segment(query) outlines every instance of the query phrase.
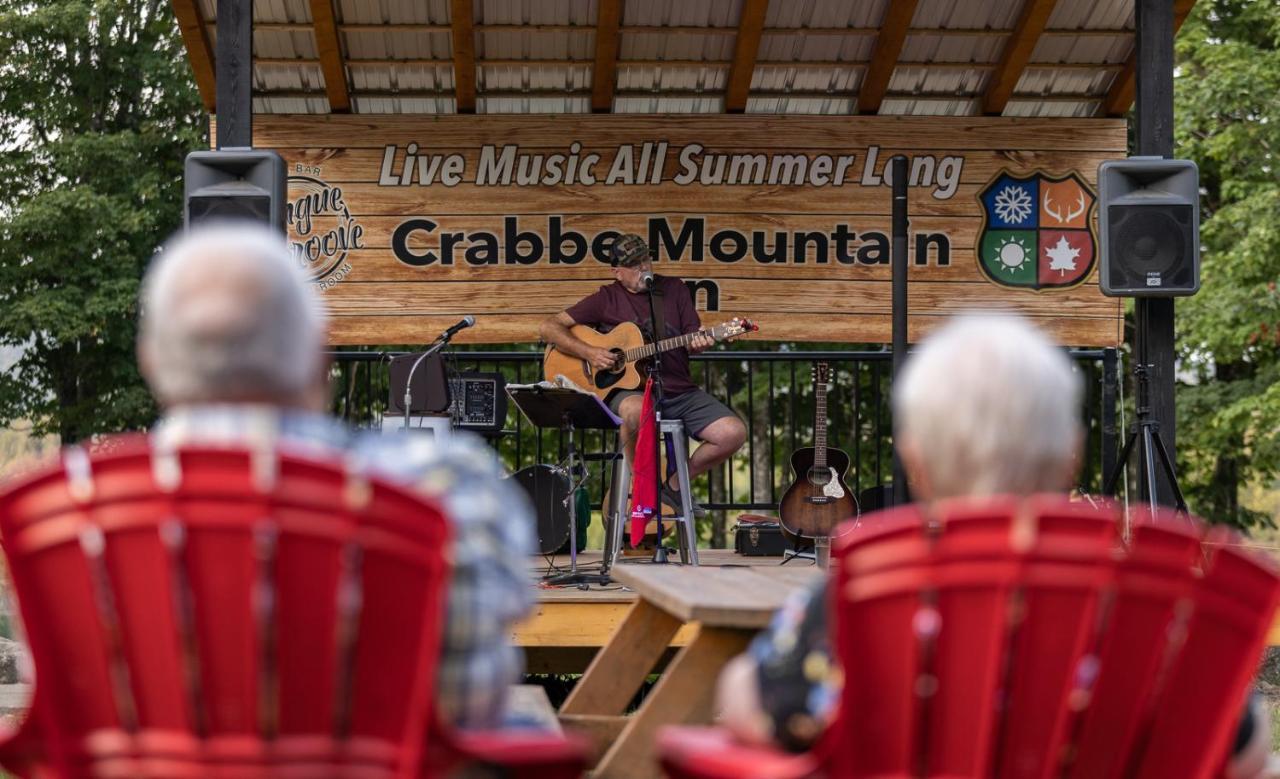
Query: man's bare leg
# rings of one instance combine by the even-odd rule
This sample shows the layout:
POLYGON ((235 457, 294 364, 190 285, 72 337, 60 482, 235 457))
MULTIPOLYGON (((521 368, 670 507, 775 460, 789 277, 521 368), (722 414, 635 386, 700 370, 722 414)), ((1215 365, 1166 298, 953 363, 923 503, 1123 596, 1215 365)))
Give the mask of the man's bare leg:
MULTIPOLYGON (((744 423, 736 416, 718 418, 702 430, 699 435, 703 442, 690 456, 688 466, 690 480, 729 459, 745 443, 747 432, 744 423)), ((666 482, 671 489, 678 489, 678 485, 671 482, 677 477, 673 474, 666 482)))
POLYGON ((635 455, 635 444, 643 403, 643 395, 630 395, 621 401, 617 414, 623 420, 620 432, 621 441, 626 452, 629 461, 634 463, 635 455))

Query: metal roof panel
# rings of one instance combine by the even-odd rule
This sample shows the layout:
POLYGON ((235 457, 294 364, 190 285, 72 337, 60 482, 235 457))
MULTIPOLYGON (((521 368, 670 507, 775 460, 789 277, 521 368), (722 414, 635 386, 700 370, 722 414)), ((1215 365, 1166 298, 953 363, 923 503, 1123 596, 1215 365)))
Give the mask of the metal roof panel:
POLYGON ((651 0, 647 2, 632 2, 624 4, 622 23, 624 27, 628 25, 684 25, 707 26, 736 26, 739 18, 741 0, 651 0))
POLYGON ((876 39, 874 35, 812 35, 799 32, 795 34, 763 36, 758 52, 758 60, 806 61, 841 61, 864 62, 870 59, 876 39))
POLYGON ((389 97, 362 97, 353 94, 352 100, 353 110, 358 113, 379 114, 456 114, 456 102, 452 96, 429 98, 389 97))
POLYGON ((478 67, 477 88, 480 93, 487 91, 556 90, 572 91, 590 89, 591 85, 592 70, 590 66, 579 66, 569 67, 544 65, 540 66, 483 66, 478 67))
POLYGON ((323 95, 315 97, 254 97, 252 101, 254 114, 326 114, 330 112, 328 100, 323 95))
POLYGON ((856 100, 855 96, 843 97, 834 96, 830 98, 800 97, 752 97, 747 100, 746 112, 756 114, 793 114, 816 115, 847 115, 855 112, 856 100))
POLYGON ((723 113, 723 95, 711 95, 707 97, 664 97, 656 95, 652 97, 624 96, 615 98, 614 113, 643 114, 690 114, 723 113))
POLYGON ((975 98, 935 99, 919 99, 886 97, 881 106, 879 114, 886 115, 945 116, 972 116, 980 114, 980 101, 975 98))
POLYGON ((477 98, 477 113, 486 114, 573 114, 590 113, 590 97, 555 97, 551 96, 527 97, 489 97, 479 94, 477 98))
POLYGON ((753 73, 752 90, 779 91, 830 92, 833 98, 840 98, 855 94, 865 71, 860 68, 796 68, 785 66, 758 66, 753 73))
POLYGON ((451 40, 448 32, 425 32, 391 31, 381 32, 341 31, 346 57, 356 59, 452 59, 452 49, 451 40))
POLYGON ((619 60, 677 59, 682 60, 730 60, 734 53, 734 36, 728 35, 689 33, 672 34, 628 31, 623 26, 620 37, 619 60))
POLYGON ((1078 0, 1074 2, 1059 2, 1050 17, 1048 25, 1051 29, 1134 29, 1134 0, 1078 0))

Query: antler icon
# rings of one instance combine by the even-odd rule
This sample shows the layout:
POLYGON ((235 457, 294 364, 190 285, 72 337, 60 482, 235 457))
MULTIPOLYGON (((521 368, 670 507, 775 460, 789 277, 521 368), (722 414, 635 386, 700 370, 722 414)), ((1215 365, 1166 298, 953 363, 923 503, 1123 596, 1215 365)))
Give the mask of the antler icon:
POLYGON ((1086 211, 1086 200, 1083 193, 1079 193, 1078 198, 1078 208, 1073 209, 1064 217, 1057 210, 1052 207, 1052 202, 1047 192, 1044 198, 1044 210, 1057 221, 1062 224, 1069 223, 1086 211))

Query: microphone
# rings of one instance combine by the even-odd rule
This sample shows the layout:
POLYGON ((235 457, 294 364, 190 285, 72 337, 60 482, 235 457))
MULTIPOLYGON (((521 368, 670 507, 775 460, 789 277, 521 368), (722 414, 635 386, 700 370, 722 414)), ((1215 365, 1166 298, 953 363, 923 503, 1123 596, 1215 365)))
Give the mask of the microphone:
POLYGON ((467 315, 461 320, 448 328, 444 332, 439 338, 446 341, 452 338, 457 332, 475 325, 475 317, 471 315, 467 315))
POLYGON ((641 272, 640 279, 641 283, 646 290, 652 289, 655 282, 655 276, 651 270, 641 272))

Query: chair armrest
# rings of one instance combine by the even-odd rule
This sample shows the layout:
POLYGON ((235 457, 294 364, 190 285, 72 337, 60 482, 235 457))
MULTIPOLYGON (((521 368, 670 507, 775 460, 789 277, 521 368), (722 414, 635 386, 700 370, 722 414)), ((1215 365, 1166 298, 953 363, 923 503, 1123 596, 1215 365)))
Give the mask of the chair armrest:
POLYGON ((675 779, 802 779, 816 775, 820 765, 811 754, 791 754, 773 748, 744 745, 735 741, 727 731, 719 728, 664 727, 657 734, 657 749, 660 761, 667 775, 675 779))
POLYGON ((460 763, 471 766, 490 766, 499 768, 502 776, 514 779, 578 779, 586 769, 588 750, 586 742, 581 737, 536 731, 506 729, 490 731, 456 731, 449 734, 448 743, 453 758, 460 763))

